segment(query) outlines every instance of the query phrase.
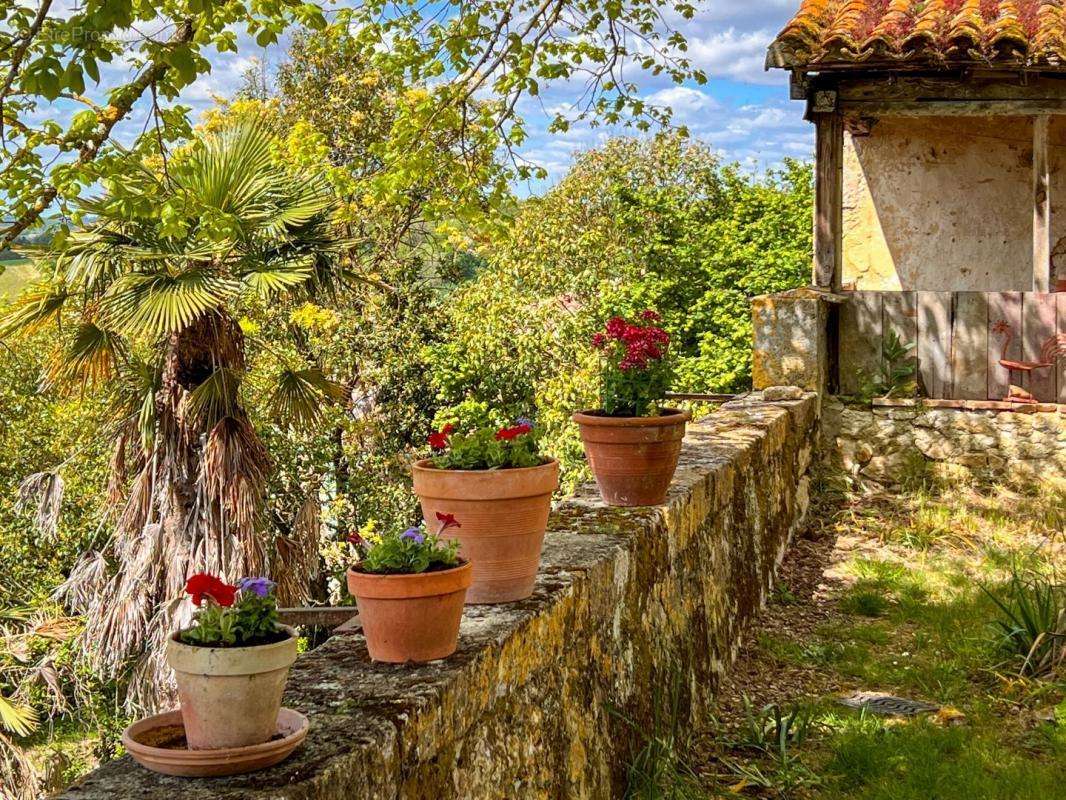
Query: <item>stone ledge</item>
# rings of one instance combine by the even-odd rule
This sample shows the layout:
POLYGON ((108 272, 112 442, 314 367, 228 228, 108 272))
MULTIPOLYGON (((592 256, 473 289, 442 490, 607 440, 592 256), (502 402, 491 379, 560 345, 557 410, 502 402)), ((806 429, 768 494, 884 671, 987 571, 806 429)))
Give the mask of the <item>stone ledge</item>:
POLYGON ((358 800, 362 798, 600 798, 620 795, 626 762, 639 745, 639 728, 646 729, 664 685, 677 684, 690 723, 705 718, 718 680, 736 654, 738 633, 762 604, 790 536, 806 512, 807 472, 817 432, 817 401, 811 394, 799 401, 767 404, 755 396, 723 406, 722 410, 690 428, 681 463, 666 505, 648 509, 611 509, 588 486, 554 512, 535 593, 529 600, 505 606, 468 608, 462 624, 459 652, 445 661, 411 668, 370 663, 361 634, 341 634, 297 660, 284 702, 310 716, 312 727, 306 743, 286 762, 261 774, 200 781, 161 777, 142 770, 127 757, 105 765, 60 796, 72 800, 181 799, 194 800, 358 800), (611 709, 621 709, 637 730, 611 709))

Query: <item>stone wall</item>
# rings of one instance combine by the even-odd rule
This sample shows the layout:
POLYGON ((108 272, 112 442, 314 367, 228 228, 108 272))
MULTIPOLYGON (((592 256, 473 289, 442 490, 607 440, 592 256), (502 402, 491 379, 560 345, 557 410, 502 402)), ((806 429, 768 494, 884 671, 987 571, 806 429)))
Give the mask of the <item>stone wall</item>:
POLYGON ((459 652, 443 662, 414 667, 372 664, 360 634, 339 635, 297 660, 285 703, 308 714, 313 725, 307 741, 286 763, 260 774, 209 781, 170 780, 141 770, 126 757, 104 766, 61 796, 73 800, 173 799, 196 800, 317 800, 493 798, 605 798, 622 796, 625 766, 650 728, 654 706, 674 703, 685 724, 705 721, 718 680, 735 656, 740 632, 764 602, 775 568, 808 506, 808 471, 817 439, 818 402, 811 394, 798 401, 769 404, 754 398, 730 404, 691 429, 667 504, 653 509, 607 509, 589 487, 561 505, 552 520, 535 595, 527 601, 506 606, 469 608, 463 620, 459 652))
POLYGON ((859 480, 882 484, 892 484, 927 468, 944 477, 1012 477, 1023 480, 1057 477, 1066 478, 1066 405, 1057 410, 1028 410, 1022 407, 1007 411, 957 409, 926 407, 919 402, 913 406, 848 406, 833 398, 823 401, 823 432, 827 453, 833 454, 843 469, 859 480))

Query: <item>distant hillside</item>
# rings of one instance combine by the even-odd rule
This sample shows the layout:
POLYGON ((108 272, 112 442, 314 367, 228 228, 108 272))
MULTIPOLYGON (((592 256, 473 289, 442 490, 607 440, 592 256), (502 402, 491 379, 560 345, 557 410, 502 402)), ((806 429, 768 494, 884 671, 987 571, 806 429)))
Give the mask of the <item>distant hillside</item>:
POLYGON ((0 304, 5 303, 18 295, 27 284, 38 278, 39 274, 33 261, 27 258, 20 257, 14 260, 6 260, 0 261, 0 265, 4 270, 0 277, 0 304))

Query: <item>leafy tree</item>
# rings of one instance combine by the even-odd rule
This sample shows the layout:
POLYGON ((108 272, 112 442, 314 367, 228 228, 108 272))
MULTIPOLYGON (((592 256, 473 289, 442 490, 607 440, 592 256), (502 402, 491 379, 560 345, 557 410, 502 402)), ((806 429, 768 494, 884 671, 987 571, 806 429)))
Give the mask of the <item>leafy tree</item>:
MULTIPOLYGON (((149 644, 158 645, 173 626, 174 604, 187 575, 200 570, 229 575, 269 572, 274 548, 260 536, 259 522, 271 461, 250 419, 242 389, 247 359, 246 335, 237 321, 243 308, 337 290, 346 279, 342 242, 335 238, 331 217, 335 204, 321 177, 279 165, 270 136, 248 124, 197 141, 159 172, 143 168, 121 194, 83 204, 87 226, 70 237, 49 281, 24 294, 0 325, 0 333, 35 330, 61 321, 59 344, 43 379, 57 389, 108 384, 114 449, 110 495, 118 510, 114 535, 102 552, 86 553, 65 584, 65 596, 86 618, 85 634, 102 671, 114 672, 149 644)), ((272 413, 299 422, 313 421, 336 389, 318 369, 281 358, 276 363, 269 398, 272 413)), ((287 566, 283 559, 274 565, 275 576, 287 566)))
POLYGON ((430 346, 431 376, 442 404, 470 399, 506 410, 510 416, 536 413, 538 422, 548 428, 547 446, 562 458, 569 481, 580 476, 581 447, 568 417, 575 409, 595 405, 597 358, 590 342, 592 334, 613 314, 633 315, 649 307, 661 311, 678 361, 675 391, 727 392, 745 389, 750 382, 750 297, 806 283, 811 249, 811 176, 809 166, 793 162, 762 179, 720 165, 708 147, 675 134, 650 140, 618 139, 580 156, 569 174, 543 197, 525 201, 507 238, 484 249, 491 265, 450 297, 443 343, 430 346))
MULTIPOLYGON (((72 12, 51 0, 13 0, 0 8, 0 106, 3 110, 5 161, 0 177, 5 203, 0 217, 13 220, 0 228, 0 250, 55 206, 62 211, 98 180, 135 172, 143 154, 188 136, 187 109, 176 103, 182 90, 210 69, 208 50, 235 51, 238 29, 248 32, 262 47, 296 22, 319 29, 326 24, 319 6, 299 0, 207 0, 146 1, 92 0, 72 12), (155 121, 127 151, 109 139, 143 97, 155 121), (134 74, 99 68, 120 56, 133 61, 134 74), (64 125, 54 108, 81 107, 64 125)), ((515 110, 521 98, 540 94, 554 83, 576 81, 583 92, 571 110, 554 115, 553 128, 561 131, 577 118, 645 127, 668 118, 668 110, 646 104, 622 69, 634 65, 679 81, 704 78, 686 59, 684 38, 663 23, 664 11, 691 18, 695 8, 685 0, 483 0, 427 4, 419 0, 365 0, 336 14, 334 25, 347 31, 357 49, 386 82, 397 79, 416 89, 401 96, 388 138, 379 143, 373 156, 380 165, 374 184, 377 197, 387 202, 423 181, 441 131, 461 130, 458 151, 470 152, 489 131, 509 150, 523 143, 526 128, 515 110)), ((526 177, 533 168, 514 160, 514 173, 526 177)))

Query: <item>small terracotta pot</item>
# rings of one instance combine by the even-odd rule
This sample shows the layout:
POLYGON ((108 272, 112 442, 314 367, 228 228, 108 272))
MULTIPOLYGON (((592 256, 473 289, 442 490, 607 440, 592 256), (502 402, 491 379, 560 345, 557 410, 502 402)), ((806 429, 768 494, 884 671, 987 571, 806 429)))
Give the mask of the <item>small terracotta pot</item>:
POLYGON ((473 564, 473 581, 466 602, 472 604, 506 603, 530 597, 534 588, 553 493, 558 486, 559 465, 556 459, 537 467, 493 470, 444 470, 435 468, 427 458, 412 466, 414 489, 420 500, 427 530, 434 531, 438 529, 437 512, 454 515, 461 527, 446 530, 444 537, 459 540, 461 556, 473 564))
POLYGON ((656 417, 611 417, 595 411, 586 411, 573 414, 573 420, 578 423, 586 454, 604 501, 611 506, 650 506, 663 504, 677 465, 686 424, 691 418, 691 412, 666 408, 663 415, 656 417))
POLYGON ((201 647, 180 643, 175 632, 167 641, 166 659, 175 673, 187 743, 190 750, 212 750, 244 747, 265 742, 277 733, 282 694, 290 668, 297 655, 297 636, 295 630, 287 626, 278 627, 289 635, 285 640, 271 644, 246 647, 201 647))
POLYGON ((360 619, 372 660, 391 663, 424 662, 445 658, 455 652, 466 593, 472 579, 471 564, 467 562, 453 569, 409 575, 376 575, 349 569, 347 573, 348 592, 356 598, 360 619))

